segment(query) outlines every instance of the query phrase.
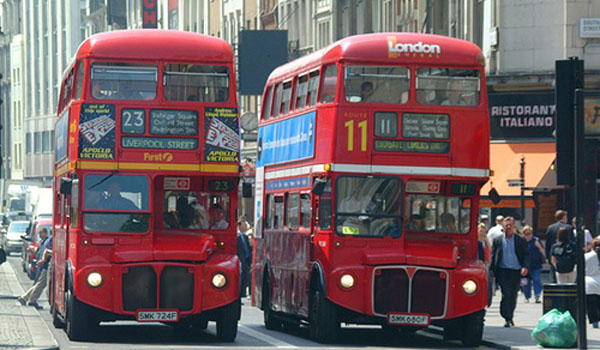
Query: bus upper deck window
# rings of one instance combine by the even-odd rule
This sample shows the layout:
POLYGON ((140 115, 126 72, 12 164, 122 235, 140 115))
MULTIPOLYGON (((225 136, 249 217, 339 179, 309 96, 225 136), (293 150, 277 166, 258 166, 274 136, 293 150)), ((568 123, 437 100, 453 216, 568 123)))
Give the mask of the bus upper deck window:
POLYGON ((99 99, 138 100, 153 100, 156 96, 156 91, 158 75, 157 67, 152 65, 128 63, 97 62, 92 65, 91 72, 91 86, 90 88, 92 97, 99 99))
POLYGON ((479 105, 480 99, 480 76, 479 71, 475 70, 459 69, 437 68, 419 68, 416 74, 416 82, 417 100, 418 104, 435 105, 460 106, 474 106, 479 105))
POLYGON ((324 103, 334 102, 337 88, 337 66, 331 65, 327 67, 326 66, 323 80, 321 85, 320 98, 319 102, 324 103))
POLYGON ((344 73, 344 81, 346 101, 353 103, 386 103, 399 104, 406 103, 408 100, 410 85, 410 72, 408 68, 395 66, 346 66, 344 73))
POLYGON ((229 93, 230 75, 229 68, 225 66, 213 65, 171 64, 167 64, 164 68, 164 77, 163 81, 165 98, 170 101, 211 102, 225 102, 229 100, 229 93))

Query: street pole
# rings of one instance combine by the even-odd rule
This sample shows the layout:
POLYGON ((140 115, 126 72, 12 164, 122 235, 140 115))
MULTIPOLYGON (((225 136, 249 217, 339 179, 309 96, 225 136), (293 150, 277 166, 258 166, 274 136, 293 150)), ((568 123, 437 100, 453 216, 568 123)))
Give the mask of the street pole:
POLYGON ((520 164, 520 172, 519 174, 521 182, 520 191, 521 214, 521 230, 525 225, 525 206, 524 189, 525 185, 524 181, 525 173, 525 164, 524 157, 522 154, 520 164))
MULTIPOLYGON (((575 186, 576 208, 575 212, 576 216, 576 246, 579 253, 577 255, 577 295, 578 299, 577 306, 578 344, 578 349, 587 349, 586 318, 585 297, 586 293, 585 286, 585 260, 583 252, 584 240, 584 233, 580 227, 583 223, 584 201, 584 152, 583 148, 584 142, 584 117, 583 110, 584 104, 583 85, 575 90, 574 122, 575 140, 575 161, 574 165, 575 177, 575 186)), ((581 69, 581 74, 583 74, 583 69, 581 69)), ((583 67, 583 60, 581 64, 583 67)))

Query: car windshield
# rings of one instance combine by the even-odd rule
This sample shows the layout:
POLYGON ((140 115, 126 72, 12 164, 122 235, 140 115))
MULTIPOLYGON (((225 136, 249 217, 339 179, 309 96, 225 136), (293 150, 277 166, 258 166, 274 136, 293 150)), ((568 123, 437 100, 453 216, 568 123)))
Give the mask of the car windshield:
POLYGON ((336 211, 335 224, 337 233, 344 235, 377 236, 399 236, 401 232, 401 207, 402 189, 400 179, 392 177, 371 177, 349 176, 340 176, 337 180, 335 190, 336 211))
POLYGON ((406 195, 405 212, 406 231, 415 232, 465 233, 470 231, 471 209, 471 200, 467 198, 417 194, 406 195))
POLYGON ((27 228, 29 227, 29 223, 27 222, 23 222, 21 223, 12 223, 9 228, 9 232, 26 232, 27 228))

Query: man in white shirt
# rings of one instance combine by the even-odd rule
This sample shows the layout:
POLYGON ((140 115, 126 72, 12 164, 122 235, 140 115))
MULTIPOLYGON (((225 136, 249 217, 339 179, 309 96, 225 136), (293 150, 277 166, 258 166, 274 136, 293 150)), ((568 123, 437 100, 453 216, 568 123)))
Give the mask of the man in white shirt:
POLYGON ((504 220, 504 218, 501 214, 496 217, 496 225, 497 226, 491 227, 487 234, 489 242, 493 242, 495 238, 500 236, 504 234, 503 230, 503 226, 502 224, 504 220))

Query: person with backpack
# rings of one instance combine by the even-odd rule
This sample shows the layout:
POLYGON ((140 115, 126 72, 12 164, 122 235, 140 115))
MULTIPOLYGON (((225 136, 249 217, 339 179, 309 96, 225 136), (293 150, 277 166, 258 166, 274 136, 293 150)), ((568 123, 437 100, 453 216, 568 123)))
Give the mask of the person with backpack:
POLYGON ((575 266, 576 264, 576 248, 574 242, 571 238, 572 234, 570 228, 564 227, 560 227, 557 233, 557 241, 551 248, 551 262, 556 271, 556 275, 557 283, 574 283, 576 276, 575 266))

